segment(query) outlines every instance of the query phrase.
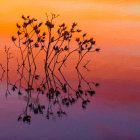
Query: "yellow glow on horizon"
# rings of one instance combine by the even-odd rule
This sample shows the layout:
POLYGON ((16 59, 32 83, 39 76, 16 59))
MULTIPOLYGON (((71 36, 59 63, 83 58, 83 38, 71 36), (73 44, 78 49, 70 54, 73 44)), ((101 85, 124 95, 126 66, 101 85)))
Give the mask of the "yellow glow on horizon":
MULTIPOLYGON (((140 23, 140 1, 138 0, 121 0, 117 1, 111 0, 58 0, 26 0, 22 1, 12 0, 0 0, 1 7, 0 10, 0 36, 4 36, 8 31, 11 35, 14 31, 15 33, 16 25, 15 27, 16 22, 20 22, 21 20, 21 16, 22 14, 27 15, 38 18, 40 22, 41 21, 45 21, 46 15, 45 16, 45 12, 52 13, 60 14, 59 20, 63 22, 72 23, 73 21, 78 22, 81 26, 86 28, 85 31, 90 31, 91 27, 94 26, 93 31, 90 32, 95 32, 95 30, 97 35, 98 33, 98 29, 100 32, 99 25, 101 25, 101 29, 103 29, 107 21, 109 23, 113 21, 120 22, 125 21, 136 22, 140 23), (91 26, 87 26, 88 23, 91 26), (85 26, 85 21, 87 21, 85 26)), ((113 29, 113 23, 109 28, 113 29)), ((117 26, 118 30, 120 29, 117 26)))

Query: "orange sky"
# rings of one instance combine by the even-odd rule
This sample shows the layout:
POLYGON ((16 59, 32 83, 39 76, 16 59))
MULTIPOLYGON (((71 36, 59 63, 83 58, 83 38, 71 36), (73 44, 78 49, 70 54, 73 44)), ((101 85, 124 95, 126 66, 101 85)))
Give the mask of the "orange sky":
MULTIPOLYGON (((111 23, 109 22, 115 21, 119 23, 124 21, 128 21, 133 22, 140 22, 140 1, 138 0, 121 0, 117 1, 111 0, 26 0, 22 1, 12 0, 0 0, 0 37, 10 36, 14 32, 16 27, 15 24, 16 22, 21 20, 21 18, 20 18, 22 14, 29 15, 37 17, 41 21, 45 19, 46 17, 45 13, 47 12, 49 13, 54 12, 52 13, 60 14, 59 21, 65 21, 68 23, 75 21, 79 23, 80 23, 80 27, 85 28, 85 25, 87 31, 91 31, 91 29, 94 25, 92 32, 95 32, 96 28, 98 31, 107 25, 106 22, 111 23), (90 26, 86 26, 87 22, 90 26), (98 23, 101 27, 99 28, 98 23)), ((113 23, 110 27, 114 26, 113 23)), ((100 34, 102 34, 101 31, 100 34)))
MULTIPOLYGON (((83 32, 88 32, 90 36, 95 36, 96 39, 105 41, 110 38, 113 42, 119 42, 123 43, 131 40, 137 44, 139 40, 138 36, 140 31, 140 0, 116 0, 118 1, 110 0, 25 0, 21 1, 13 0, 0 0, 0 38, 8 38, 15 33, 16 28, 15 23, 21 20, 21 15, 23 14, 33 16, 39 18, 40 21, 44 21, 46 17, 45 13, 48 12, 48 14, 52 12, 60 15, 57 21, 64 21, 69 24, 74 21, 78 23, 80 27, 85 31, 83 32)), ((100 42, 102 41, 97 41, 100 42)))
MULTIPOLYGON (((66 23, 71 24, 73 21, 78 22, 81 29, 89 34, 89 36, 93 36, 96 40, 97 47, 101 48, 103 53, 100 54, 97 62, 103 60, 103 62, 99 64, 99 68, 103 67, 106 62, 110 65, 110 63, 115 63, 112 61, 115 61, 116 66, 121 66, 118 64, 127 65, 125 66, 134 64, 134 67, 139 65, 136 62, 135 57, 131 59, 132 55, 140 56, 140 37, 139 39, 140 33, 140 0, 120 0, 116 1, 112 0, 57 0, 21 0, 23 1, 17 0, 0 0, 0 45, 5 47, 5 44, 9 45, 12 43, 8 41, 12 35, 16 33, 16 28, 15 23, 21 20, 21 15, 23 14, 32 16, 36 17, 40 20, 38 21, 42 21, 46 18, 45 14, 46 12, 50 13, 53 12, 61 15, 57 21, 61 22, 66 21, 66 23), (128 60, 131 61, 131 64, 127 64, 127 60, 122 59, 121 55, 129 55, 128 60), (113 53, 114 58, 111 62, 110 58, 113 53), (119 55, 119 59, 117 59, 117 55, 119 55), (119 63, 122 61, 124 63, 119 63)), ((113 67, 109 69, 113 72, 111 73, 114 74, 113 67)), ((127 73, 123 72, 122 75, 127 73)), ((130 70, 127 74, 129 75, 130 70)))
POLYGON ((71 0, 58 0, 52 0, 48 1, 44 0, 26 0, 22 1, 12 0, 13 1, 5 0, 0 0, 0 6, 1 4, 0 11, 0 21, 4 23, 7 21, 9 22, 13 22, 19 19, 20 15, 23 14, 28 14, 40 17, 44 17, 44 13, 47 12, 53 12, 58 13, 63 17, 72 18, 70 17, 77 18, 83 18, 111 20, 131 20, 140 21, 140 2, 137 0, 131 1, 133 0, 122 0, 115 2, 112 0, 111 1, 107 0, 99 0, 101 1, 93 0, 71 0))

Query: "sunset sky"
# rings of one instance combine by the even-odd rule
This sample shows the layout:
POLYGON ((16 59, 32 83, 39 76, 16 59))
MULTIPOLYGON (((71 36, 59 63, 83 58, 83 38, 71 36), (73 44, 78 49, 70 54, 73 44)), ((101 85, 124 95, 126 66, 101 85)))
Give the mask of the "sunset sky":
MULTIPOLYGON (((0 0, 0 6, 1 4, 0 13, 0 37, 2 41, 0 43, 1 47, 6 45, 4 44, 11 45, 10 39, 12 35, 16 33, 16 28, 15 23, 21 21, 21 14, 28 15, 38 18, 39 21, 45 21, 46 17, 45 13, 55 13, 60 15, 56 21, 57 22, 66 22, 69 26, 73 21, 77 22, 79 26, 83 31, 83 32, 87 32, 89 36, 93 36, 95 38, 97 47, 100 47, 102 50, 101 55, 95 58, 100 61, 97 67, 102 68, 105 64, 109 65, 111 72, 112 70, 112 75, 115 74, 114 67, 125 67, 125 71, 128 67, 135 66, 139 66, 137 58, 140 54, 140 37, 139 39, 140 33, 140 0, 120 0, 116 1, 112 0, 56 0, 47 1, 49 0, 26 0, 22 1, 12 0, 0 0), (111 61, 110 57, 114 58, 115 63, 111 61), (127 59, 123 59, 122 60, 123 56, 127 56, 127 59), (129 60, 130 61, 129 65, 125 63, 129 60), (114 63, 114 66, 110 65, 110 63, 114 63)), ((121 74, 127 78, 126 74, 130 76, 130 70, 128 72, 124 72, 121 74)), ((104 76, 110 76, 105 74, 104 74, 104 76)), ((131 76, 134 77, 134 75, 131 76)))
POLYGON ((10 29, 14 26, 11 24, 15 23, 15 21, 19 20, 21 15, 24 14, 28 14, 32 16, 40 17, 44 18, 46 12, 54 12, 60 14, 63 19, 64 17, 66 21, 70 18, 77 20, 87 19, 98 20, 123 20, 136 21, 140 22, 140 1, 138 0, 121 0, 117 1, 111 0, 64 0, 53 0, 49 1, 43 0, 26 0, 22 1, 12 0, 0 0, 0 6, 1 4, 0 13, 0 27, 4 27, 1 29, 5 30, 4 24, 12 23, 5 27, 9 29, 10 29))
MULTIPOLYGON (((109 140, 118 139, 129 139, 136 140, 140 135, 140 100, 139 96, 140 92, 140 0, 0 0, 0 74, 3 72, 4 75, 0 75, 0 91, 1 93, 0 99, 1 103, 0 112, 1 116, 0 123, 0 139, 25 139, 29 138, 29 140, 36 139, 44 140, 54 138, 59 140, 66 139, 70 140, 101 139, 109 140), (31 49, 29 49, 28 43, 18 38, 16 39, 17 47, 12 41, 12 36, 17 37, 17 28, 16 23, 23 23, 22 15, 33 17, 38 19, 38 22, 44 22, 47 20, 46 13, 50 16, 52 12, 61 16, 54 20, 55 24, 52 35, 56 30, 59 24, 66 23, 66 26, 70 27, 74 21, 78 24, 78 29, 82 30, 80 34, 83 41, 83 33, 87 33, 86 37, 95 39, 95 44, 92 49, 87 47, 87 53, 93 49, 93 53, 89 53, 82 60, 78 69, 75 69, 76 59, 80 58, 80 54, 79 49, 70 56, 67 62, 63 67, 62 72, 66 77, 64 78, 56 68, 56 73, 49 70, 50 63, 47 61, 52 57, 52 53, 47 59, 46 54, 51 51, 42 51, 41 47, 52 48, 54 50, 54 56, 51 62, 56 58, 55 63, 58 67, 65 62, 64 59, 58 61, 56 57, 59 52, 61 52, 56 50, 52 42, 48 45, 49 36, 48 29, 44 24, 40 27, 42 32, 47 32, 45 43, 36 49, 36 41, 41 35, 37 35, 33 43, 31 43, 31 49), (49 111, 44 114, 37 112, 40 116, 36 119, 34 116, 32 125, 28 126, 23 124, 17 125, 17 116, 23 108, 28 97, 38 92, 37 98, 33 97, 36 107, 32 106, 36 115, 35 110, 45 103, 51 106, 50 111, 52 111, 52 106, 58 103, 60 110, 57 114, 62 119, 58 120, 54 116, 51 121, 46 120, 46 115, 49 111), (63 120, 60 111, 64 104, 58 101, 59 97, 57 90, 62 89, 64 93, 67 86, 70 106, 67 117, 63 120), (87 109, 82 109, 79 103, 87 104, 88 100, 84 100, 83 95, 86 97, 91 87, 84 92, 80 92, 81 89, 85 88, 83 82, 88 86, 91 84, 96 92, 95 96, 87 109), (74 109, 70 100, 71 97, 70 88, 76 96, 74 97, 82 99, 80 102, 75 102, 74 109), (12 58, 8 59, 5 49, 5 46, 10 47, 10 55, 12 58), (37 73, 35 68, 34 72, 27 68, 33 66, 37 63, 37 73), (55 76, 58 81, 54 82, 55 90, 52 88, 51 79, 53 84, 53 80, 55 76), (25 83, 21 83, 23 77, 27 82, 28 87, 24 89, 25 83), (51 99, 56 93, 55 103, 50 104, 51 99), (23 48, 24 61, 21 61, 22 56, 20 52, 23 48), (6 93, 9 89, 12 94, 8 94, 8 98, 5 98, 6 93), (46 57, 46 65, 48 70, 44 69, 45 59, 46 57), (22 65, 25 72, 25 77, 23 71, 20 73, 22 65), (30 83, 35 81, 35 89, 30 83), (42 80, 41 84, 36 83, 38 79, 42 80), (43 102, 37 107, 37 103, 41 101, 42 98, 43 102), (22 96, 19 96, 20 90, 23 91, 22 96), (57 77, 62 78, 63 82, 59 81, 57 77), (56 84, 61 85, 61 88, 57 87, 56 84), (100 52, 96 52, 97 48, 99 48, 100 52), (43 86, 47 83, 48 87, 48 88, 43 86), (100 87, 94 87, 99 83, 100 87), (79 97, 77 97, 77 93, 81 93, 79 97), (67 81, 68 79, 70 82, 70 87, 67 81), (82 66, 87 65, 87 69, 82 66), (29 77, 29 82, 25 79, 29 77), (72 89, 74 85, 77 89, 72 89), (51 78, 48 78, 50 72, 51 78), (46 100, 45 96, 50 98, 46 100), (19 85, 20 88, 14 87, 19 85), (51 96, 47 95, 52 92, 51 96), (81 74, 77 74, 79 70, 81 74), (27 91, 28 95, 27 96, 25 91, 27 91), (32 91, 33 94, 28 94, 32 91), (39 99, 39 94, 42 97, 39 99), (50 81, 48 82, 44 83, 44 81, 50 81), (44 117, 45 121, 41 118, 44 117)), ((77 44, 75 40, 76 34, 70 43, 69 53, 77 44)), ((68 44, 63 44, 64 40, 59 40, 57 46, 62 41, 62 57, 68 58, 63 53, 63 49, 68 44)), ((28 101, 26 108, 33 105, 28 101)), ((64 99, 64 101, 67 95, 65 92, 64 99)), ((33 34, 31 38, 32 38, 37 34, 33 34)))

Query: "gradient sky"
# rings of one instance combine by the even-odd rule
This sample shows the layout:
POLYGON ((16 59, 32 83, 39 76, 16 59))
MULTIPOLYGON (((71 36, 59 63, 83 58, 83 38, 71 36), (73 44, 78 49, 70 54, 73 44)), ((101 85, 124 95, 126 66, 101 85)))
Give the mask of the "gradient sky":
MULTIPOLYGON (((47 12, 48 14, 52 13, 61 14, 57 21, 58 22, 64 22, 64 20, 67 24, 71 24, 74 21, 78 23, 80 28, 85 32, 87 32, 89 36, 93 36, 95 38, 97 46, 102 49, 102 55, 100 55, 98 59, 101 62, 96 66, 100 68, 99 69, 104 67, 104 64, 107 64, 112 72, 112 77, 114 73, 115 75, 114 67, 121 67, 125 68, 124 71, 128 70, 127 74, 130 76, 130 68, 131 66, 135 67, 139 69, 138 65, 139 65, 137 60, 140 55, 140 38, 139 40, 140 32, 140 0, 120 0, 116 1, 112 0, 56 0, 23 0, 25 1, 17 0, 0 0, 0 40, 2 40, 0 43, 1 46, 5 46, 5 44, 9 45, 11 44, 10 39, 12 35, 16 33, 16 28, 15 23, 21 21, 21 14, 33 16, 39 19, 39 21, 44 21, 46 17, 45 13, 47 12), (123 59, 122 60, 123 56, 127 56, 127 59, 123 59), (112 59, 115 63, 111 61, 110 57, 114 58, 112 59), (130 64, 126 64, 129 59, 130 64), (115 64, 111 68, 111 63, 115 64)), ((120 74, 126 77, 126 73, 123 72, 120 74)), ((110 75, 104 74, 107 78, 110 75)), ((134 78, 137 78, 136 74, 134 78)), ((118 71, 116 71, 119 75, 118 71)))
POLYGON ((116 1, 112 0, 59 0, 26 0, 22 1, 12 0, 0 0, 0 38, 4 40, 0 44, 1 45, 5 45, 7 39, 11 37, 15 32, 16 28, 15 23, 21 21, 21 14, 33 16, 37 18, 41 21, 44 21, 46 17, 45 13, 47 12, 48 14, 52 13, 61 14, 57 21, 64 21, 69 24, 74 21, 79 23, 79 27, 83 29, 84 32, 88 32, 89 36, 94 36, 97 40, 98 43, 108 43, 108 41, 110 45, 117 43, 117 45, 126 45, 128 41, 130 45, 133 40, 136 45, 140 43, 138 38, 140 30, 140 0, 120 0, 116 1))
POLYGON ((39 17, 43 17, 44 13, 48 12, 52 12, 59 13, 62 17, 75 18, 89 19, 106 20, 129 20, 140 21, 140 2, 137 0, 122 0, 115 2, 112 0, 111 1, 107 0, 99 0, 101 1, 93 0, 75 0, 77 1, 71 0, 73 1, 67 0, 53 0, 49 1, 43 0, 26 0, 22 1, 12 0, 13 1, 7 0, 0 0, 0 6, 1 4, 0 13, 0 21, 2 25, 2 23, 11 22, 15 22, 15 20, 19 19, 20 15, 23 14, 27 14, 34 15, 39 17))
MULTIPOLYGON (((136 108, 138 108, 139 104, 137 105, 134 103, 139 103, 139 97, 140 90, 139 86, 140 80, 140 0, 74 0, 0 0, 0 57, 0 62, 6 62, 4 51, 4 46, 14 46, 11 41, 11 36, 16 33, 16 23, 21 21, 21 14, 28 15, 36 18, 40 21, 45 21, 46 17, 45 13, 55 13, 60 15, 56 21, 56 23, 61 22, 66 22, 69 26, 73 21, 77 22, 79 26, 83 31, 83 32, 87 32, 89 37, 94 37, 96 41, 96 47, 101 48, 101 52, 97 54, 91 54, 90 58, 91 62, 88 66, 90 72, 88 73, 84 70, 86 78, 88 78, 92 80, 97 79, 97 82, 101 83, 101 87, 96 97, 98 99, 101 95, 102 99, 108 99, 107 103, 103 104, 101 108, 105 105, 111 106, 112 110, 115 111, 114 106, 110 105, 110 100, 122 109, 122 104, 129 103, 128 111, 131 115, 135 115, 135 113, 131 112, 131 107, 134 112, 136 108)), ((72 74, 71 70, 67 70, 66 74, 71 76, 72 74)), ((15 50, 11 50, 12 54, 16 55, 15 50)), ((15 68, 15 64, 11 63, 12 67, 15 68)), ((15 75, 12 72, 13 80, 15 75)), ((116 115, 111 118, 116 119, 116 115)), ((99 103, 102 102, 101 97, 99 103)), ((74 61, 71 61, 71 66, 74 61)), ((128 126, 128 121, 125 125, 128 126)), ((108 119, 107 123, 111 121, 108 119)), ((73 74, 74 78, 76 76, 73 74)), ((103 114, 100 115, 103 117, 103 114)), ((85 59, 88 60, 89 58, 85 59)))

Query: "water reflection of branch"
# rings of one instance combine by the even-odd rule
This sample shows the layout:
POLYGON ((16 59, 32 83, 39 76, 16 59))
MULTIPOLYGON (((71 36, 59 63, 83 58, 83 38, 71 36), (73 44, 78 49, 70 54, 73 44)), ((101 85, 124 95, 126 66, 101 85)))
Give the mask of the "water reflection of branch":
POLYGON ((16 81, 14 85, 16 88, 14 91, 15 93, 18 89, 18 95, 23 95, 22 92, 23 91, 27 92, 26 93, 26 106, 23 112, 19 115, 18 119, 19 121, 21 120, 30 124, 31 120, 31 115, 30 111, 37 115, 38 114, 45 114, 46 118, 49 119, 51 118, 55 120, 56 116, 61 117, 66 115, 67 114, 63 109, 64 106, 68 107, 81 100, 81 102, 82 108, 86 108, 87 105, 90 101, 90 97, 94 95, 96 93, 95 92, 90 84, 94 85, 92 84, 94 83, 87 82, 77 68, 78 82, 77 88, 72 87, 71 83, 68 81, 66 79, 62 72, 60 71, 62 78, 63 79, 58 78, 55 74, 50 72, 48 76, 47 74, 47 80, 45 77, 40 83, 38 80, 38 87, 36 89, 33 85, 35 81, 36 78, 37 81, 38 77, 35 78, 36 73, 36 70, 32 75, 31 72, 28 72, 28 80, 26 77, 27 73, 23 73, 22 69, 22 73, 18 73, 21 75, 20 79, 16 81), (43 104, 41 104, 39 96, 45 94, 46 96, 47 101, 43 104), (32 97, 33 93, 31 92, 37 92, 37 94, 34 94, 35 98, 34 101, 32 97), (86 88, 85 87, 84 83, 88 84, 88 88, 84 89, 82 87, 86 88), (22 86, 22 80, 26 81, 25 82, 22 86), (19 80, 19 86, 17 85, 19 80), (26 87, 25 85, 27 85, 27 89, 26 87), (48 105, 45 104, 48 103, 48 105), (63 80, 64 82, 61 81, 63 80))
POLYGON ((2 68, 2 73, 0 79, 0 81, 2 81, 5 71, 4 66, 3 68, 2 64, 0 64, 1 70, 2 68))
POLYGON ((7 80, 7 87, 5 95, 7 98, 8 94, 10 94, 9 87, 10 84, 9 79, 9 62, 11 58, 13 58, 11 55, 10 51, 10 47, 6 47, 5 45, 5 50, 7 61, 7 69, 6 67, 7 74, 7 78, 6 76, 7 80))

